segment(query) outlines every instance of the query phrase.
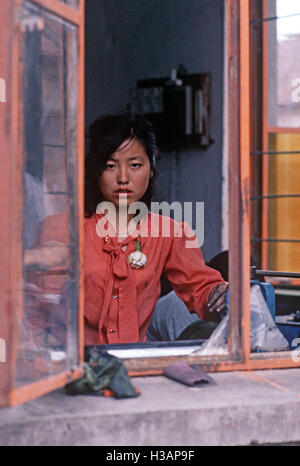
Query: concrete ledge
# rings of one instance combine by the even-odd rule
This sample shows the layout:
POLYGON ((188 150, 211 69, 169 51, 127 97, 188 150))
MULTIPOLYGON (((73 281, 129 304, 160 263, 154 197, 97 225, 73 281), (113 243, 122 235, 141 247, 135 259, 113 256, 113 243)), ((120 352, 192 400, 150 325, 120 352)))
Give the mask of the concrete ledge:
POLYGON ((0 410, 0 445, 55 445, 162 446, 238 445, 288 443, 300 442, 300 368, 268 371, 222 373, 211 374, 217 385, 200 388, 190 388, 164 377, 133 378, 133 382, 142 392, 141 396, 135 399, 120 400, 93 396, 82 396, 70 397, 60 390, 19 407, 0 410))

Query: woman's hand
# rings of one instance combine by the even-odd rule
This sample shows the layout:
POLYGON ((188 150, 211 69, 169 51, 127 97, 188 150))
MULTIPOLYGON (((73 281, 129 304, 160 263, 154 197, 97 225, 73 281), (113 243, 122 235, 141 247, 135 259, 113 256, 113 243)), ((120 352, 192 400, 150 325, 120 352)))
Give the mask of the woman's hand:
POLYGON ((210 293, 207 305, 208 305, 210 312, 221 312, 226 309, 225 308, 226 304, 225 303, 225 293, 228 286, 228 285, 227 281, 216 286, 210 293))

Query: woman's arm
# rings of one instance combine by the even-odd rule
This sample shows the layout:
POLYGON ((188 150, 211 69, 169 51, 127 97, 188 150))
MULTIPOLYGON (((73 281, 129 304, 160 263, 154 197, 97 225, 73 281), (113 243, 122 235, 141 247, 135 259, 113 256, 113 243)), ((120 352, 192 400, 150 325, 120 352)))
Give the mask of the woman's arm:
POLYGON ((175 236, 171 239, 172 243, 165 265, 164 272, 171 283, 176 293, 186 305, 190 312, 196 312, 202 319, 220 322, 220 313, 225 307, 225 293, 228 283, 224 281, 220 273, 216 270, 212 269, 205 264, 201 250, 191 229, 186 223, 177 224, 175 236), (193 245, 193 247, 188 246, 193 245))
POLYGON ((69 248, 63 244, 56 241, 49 241, 38 247, 30 249, 24 250, 24 263, 25 267, 29 267, 36 266, 43 269, 59 267, 63 266, 68 269, 69 257, 69 248))
POLYGON ((68 246, 68 237, 69 239, 67 217, 63 214, 50 216, 45 218, 42 225, 41 232, 33 248, 24 250, 24 265, 28 267, 35 266, 40 267, 43 269, 59 267, 68 268, 70 260, 70 249, 68 246))

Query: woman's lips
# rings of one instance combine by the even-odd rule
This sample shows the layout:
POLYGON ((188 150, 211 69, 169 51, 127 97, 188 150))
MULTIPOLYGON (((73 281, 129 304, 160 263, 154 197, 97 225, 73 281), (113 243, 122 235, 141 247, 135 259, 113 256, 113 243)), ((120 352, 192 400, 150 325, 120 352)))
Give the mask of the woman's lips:
POLYGON ((116 192, 114 195, 115 198, 119 200, 125 199, 129 199, 131 197, 132 193, 133 192, 116 192))

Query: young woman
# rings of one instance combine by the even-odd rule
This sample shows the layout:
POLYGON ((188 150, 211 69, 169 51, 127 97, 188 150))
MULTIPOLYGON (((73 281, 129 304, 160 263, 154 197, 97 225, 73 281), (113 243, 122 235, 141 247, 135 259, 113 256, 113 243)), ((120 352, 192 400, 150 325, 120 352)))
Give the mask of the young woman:
POLYGON ((195 237, 188 225, 148 211, 143 205, 149 207, 156 175, 157 143, 151 124, 143 117, 124 114, 99 118, 91 125, 89 133, 90 144, 86 160, 85 203, 85 240, 84 275, 85 297, 85 344, 119 343, 145 341, 147 332, 155 306, 160 296, 160 280, 163 272, 171 283, 177 295, 191 313, 195 313, 202 319, 219 322, 221 312, 225 307, 225 292, 227 285, 217 271, 206 266, 199 247, 189 247, 189 240, 195 242, 195 237), (135 206, 140 207, 136 216, 135 206))

